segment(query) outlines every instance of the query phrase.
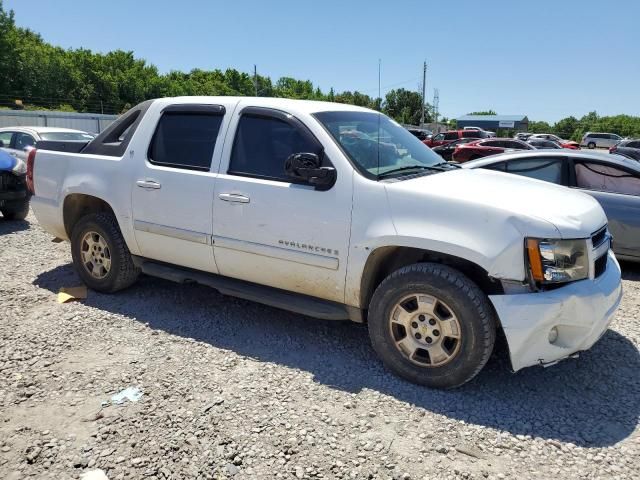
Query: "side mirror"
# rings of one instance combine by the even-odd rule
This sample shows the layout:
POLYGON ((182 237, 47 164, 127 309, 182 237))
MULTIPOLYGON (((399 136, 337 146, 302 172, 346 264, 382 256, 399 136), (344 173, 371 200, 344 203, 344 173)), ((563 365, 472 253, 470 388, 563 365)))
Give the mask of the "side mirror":
POLYGON ((4 141, 2 140, 0 140, 0 148, 4 148, 5 146, 4 141))
POLYGON ((296 153, 289 156, 285 162, 285 173, 291 178, 297 180, 302 180, 310 184, 315 186, 316 190, 327 190, 332 187, 336 180, 336 172, 334 168, 330 167, 322 167, 322 161, 319 155, 312 153, 296 153))

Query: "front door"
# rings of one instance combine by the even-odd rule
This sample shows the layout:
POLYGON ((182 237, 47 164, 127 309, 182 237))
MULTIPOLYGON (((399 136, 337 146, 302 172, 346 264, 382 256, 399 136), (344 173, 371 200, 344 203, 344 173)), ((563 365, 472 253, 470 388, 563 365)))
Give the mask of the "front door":
POLYGON ((212 225, 212 202, 216 173, 211 171, 212 161, 220 156, 225 108, 219 105, 181 105, 169 105, 164 108, 148 149, 135 152, 136 174, 133 179, 132 194, 132 212, 136 240, 142 256, 181 266, 217 273, 211 245, 212 225))
MULTIPOLYGON (((323 146, 302 122, 285 112, 255 107, 239 108, 226 141, 214 198, 214 252, 220 273, 227 276, 339 302, 343 302, 350 227, 352 181, 351 174, 338 171, 336 184, 325 191, 316 190, 312 185, 296 182, 286 176, 284 170, 285 160, 293 153, 315 153, 323 157, 323 146)), ((323 166, 331 166, 330 159, 324 157, 323 166)))

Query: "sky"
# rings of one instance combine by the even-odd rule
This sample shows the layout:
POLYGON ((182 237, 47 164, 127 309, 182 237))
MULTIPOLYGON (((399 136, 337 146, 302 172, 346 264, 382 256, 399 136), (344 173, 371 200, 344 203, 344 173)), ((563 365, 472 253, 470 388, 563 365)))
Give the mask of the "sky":
POLYGON ((159 71, 228 68, 251 72, 255 63, 259 73, 275 80, 283 75, 311 81, 326 93, 332 86, 336 91, 357 90, 375 97, 378 92, 378 64, 380 59, 382 94, 392 88, 421 89, 423 61, 427 61, 427 101, 431 101, 436 87, 439 91, 441 114, 453 119, 473 111, 493 109, 500 115, 527 115, 530 120, 556 121, 570 115, 579 117, 595 109, 600 115, 640 114, 640 2, 633 0, 566 0, 525 2, 494 0, 419 1, 307 0, 224 0, 4 0, 4 8, 14 10, 17 24, 40 33, 47 42, 66 48, 86 48, 103 53, 117 48, 129 51, 157 66, 159 71))

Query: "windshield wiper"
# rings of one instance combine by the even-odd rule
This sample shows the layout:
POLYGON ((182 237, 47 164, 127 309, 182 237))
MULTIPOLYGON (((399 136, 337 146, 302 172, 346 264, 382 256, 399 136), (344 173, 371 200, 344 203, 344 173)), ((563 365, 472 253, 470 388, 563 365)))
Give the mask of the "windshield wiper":
POLYGON ((444 165, 454 168, 462 168, 459 164, 447 162, 448 161, 444 161, 435 164, 432 166, 446 166, 444 165))
POLYGON ((406 166, 393 169, 380 174, 378 174, 378 179, 383 178, 400 172, 417 169, 428 170, 443 172, 450 170, 442 167, 446 162, 442 162, 434 165, 429 166, 425 165, 418 165, 406 166))

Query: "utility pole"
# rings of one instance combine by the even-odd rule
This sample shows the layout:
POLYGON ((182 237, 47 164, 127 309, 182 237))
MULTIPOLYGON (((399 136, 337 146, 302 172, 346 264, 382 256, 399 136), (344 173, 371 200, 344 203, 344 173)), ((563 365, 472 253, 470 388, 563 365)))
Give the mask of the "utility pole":
POLYGON ((434 96, 433 103, 434 113, 435 129, 435 133, 438 133, 438 126, 439 104, 439 91, 436 87, 434 90, 434 96))
POLYGON ((257 67, 254 63, 254 91, 256 98, 258 95, 258 88, 257 71, 257 67))
POLYGON ((420 127, 424 126, 425 120, 425 103, 426 81, 426 77, 427 65, 426 60, 423 65, 423 72, 422 93, 422 100, 421 119, 421 123, 420 127))

